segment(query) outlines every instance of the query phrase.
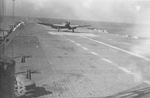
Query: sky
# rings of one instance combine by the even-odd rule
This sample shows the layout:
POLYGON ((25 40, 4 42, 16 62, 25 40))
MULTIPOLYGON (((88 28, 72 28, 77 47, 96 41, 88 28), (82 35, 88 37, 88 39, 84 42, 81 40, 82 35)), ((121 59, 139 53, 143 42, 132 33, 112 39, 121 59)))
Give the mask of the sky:
MULTIPOLYGON (((144 12, 140 11, 144 8, 145 9, 148 0, 146 0, 146 3, 144 4, 145 1, 141 0, 15 0, 15 15, 20 16, 27 16, 38 17, 57 18, 74 19, 87 20, 104 21, 123 22, 131 22, 129 23, 138 22, 145 22, 145 20, 141 18, 139 18, 142 14, 144 12)), ((10 0, 6 0, 7 9, 7 13, 10 14, 11 14, 12 10, 12 1, 10 0)))

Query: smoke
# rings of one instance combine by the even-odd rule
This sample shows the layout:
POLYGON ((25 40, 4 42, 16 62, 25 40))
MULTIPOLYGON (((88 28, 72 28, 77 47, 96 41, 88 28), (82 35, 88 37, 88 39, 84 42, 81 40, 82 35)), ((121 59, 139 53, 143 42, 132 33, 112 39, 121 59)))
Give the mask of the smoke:
POLYGON ((141 71, 138 65, 134 62, 135 63, 132 63, 126 66, 126 67, 128 71, 127 73, 132 75, 134 79, 134 81, 140 83, 141 81, 142 83, 144 79, 143 78, 142 72, 141 71))
POLYGON ((140 25, 138 25, 135 27, 135 31, 134 35, 140 37, 144 39, 142 40, 141 40, 135 45, 131 48, 131 52, 132 51, 138 54, 145 56, 150 56, 150 1, 140 1, 136 3, 137 5, 138 13, 139 13, 137 18, 136 21, 138 23, 144 23, 140 25))
MULTIPOLYGON (((134 5, 137 11, 136 10, 137 16, 135 22, 136 23, 142 23, 140 24, 135 25, 134 31, 133 35, 138 37, 140 39, 135 39, 138 41, 131 47, 131 51, 135 53, 136 54, 144 56, 148 58, 150 57, 150 1, 146 0, 141 0, 134 2, 134 5)), ((149 71, 150 67, 147 65, 149 65, 149 61, 145 61, 145 63, 141 63, 141 65, 137 65, 136 63, 137 68, 134 69, 136 69, 138 73, 137 76, 139 76, 139 80, 142 75, 144 79, 145 79, 147 80, 144 80, 149 82, 150 78, 149 75, 149 71), (141 75, 140 73, 141 70, 141 75), (145 64, 146 63, 148 64, 145 64)), ((140 64, 140 61, 139 62, 140 64)))

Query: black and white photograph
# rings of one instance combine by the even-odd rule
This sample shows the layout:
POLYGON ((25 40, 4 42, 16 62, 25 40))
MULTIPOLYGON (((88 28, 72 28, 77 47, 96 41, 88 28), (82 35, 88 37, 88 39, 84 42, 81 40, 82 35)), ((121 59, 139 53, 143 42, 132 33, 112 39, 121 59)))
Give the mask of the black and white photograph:
POLYGON ((150 0, 0 0, 0 98, 150 98, 150 0))

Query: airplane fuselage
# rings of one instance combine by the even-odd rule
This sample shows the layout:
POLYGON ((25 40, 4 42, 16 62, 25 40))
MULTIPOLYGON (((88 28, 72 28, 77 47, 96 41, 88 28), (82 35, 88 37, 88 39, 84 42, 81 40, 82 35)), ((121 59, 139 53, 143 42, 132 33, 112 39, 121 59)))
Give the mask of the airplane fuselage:
POLYGON ((60 30, 61 29, 67 29, 72 30, 73 33, 75 28, 76 30, 76 27, 72 27, 71 28, 70 23, 65 23, 67 24, 61 25, 54 24, 50 26, 53 28, 58 29, 58 33, 60 30))

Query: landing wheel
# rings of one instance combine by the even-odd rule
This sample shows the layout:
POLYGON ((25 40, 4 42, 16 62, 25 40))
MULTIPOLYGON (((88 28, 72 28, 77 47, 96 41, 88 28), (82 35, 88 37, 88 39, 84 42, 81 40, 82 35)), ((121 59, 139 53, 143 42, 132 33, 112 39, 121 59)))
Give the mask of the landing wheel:
POLYGON ((59 33, 60 29, 58 26, 58 29, 57 27, 59 33))
POLYGON ((72 32, 74 32, 74 29, 72 29, 72 32))

